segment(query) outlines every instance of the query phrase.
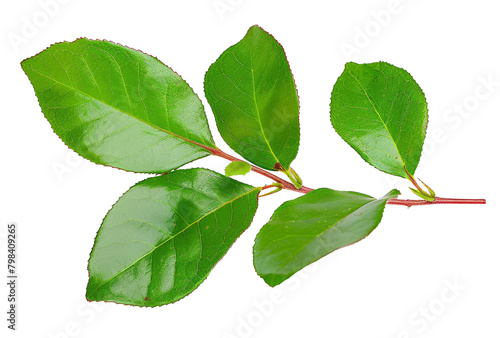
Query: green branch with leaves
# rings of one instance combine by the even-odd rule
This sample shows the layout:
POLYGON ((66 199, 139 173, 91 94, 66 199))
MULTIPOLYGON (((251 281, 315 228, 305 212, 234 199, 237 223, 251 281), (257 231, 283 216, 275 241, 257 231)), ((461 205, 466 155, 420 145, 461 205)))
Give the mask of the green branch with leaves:
POLYGON ((425 183, 419 184, 414 176, 422 151, 428 120, 427 104, 423 92, 407 71, 384 62, 365 64, 348 63, 333 88, 330 115, 333 128, 366 162, 386 173, 408 179, 413 186, 412 190, 420 200, 398 200, 399 191, 392 190, 379 199, 355 192, 307 188, 291 166, 298 153, 300 136, 298 95, 293 77, 282 46, 269 34, 257 26, 252 26, 241 41, 227 49, 210 67, 205 75, 204 90, 222 138, 242 159, 227 154, 215 145, 201 101, 188 84, 176 73, 157 59, 139 51, 112 42, 84 39, 54 44, 37 55, 23 61, 22 66, 33 86, 43 113, 55 132, 68 147, 92 162, 132 172, 158 174, 134 185, 118 199, 106 215, 97 234, 88 264, 89 276, 86 296, 89 301, 105 301, 150 307, 168 304, 183 298, 197 288, 240 235, 250 226, 261 197, 286 189, 306 194, 282 204, 258 233, 253 250, 255 271, 271 286, 280 284, 299 270, 338 249, 367 237, 379 225, 386 204, 411 206, 437 204, 485 204, 484 200, 439 198, 425 183), (207 169, 177 169, 186 164, 212 154, 230 161, 223 175, 207 169), (260 187, 254 187, 235 180, 229 176, 244 175, 252 170, 271 181, 260 187), (289 182, 272 172, 283 172, 289 182))

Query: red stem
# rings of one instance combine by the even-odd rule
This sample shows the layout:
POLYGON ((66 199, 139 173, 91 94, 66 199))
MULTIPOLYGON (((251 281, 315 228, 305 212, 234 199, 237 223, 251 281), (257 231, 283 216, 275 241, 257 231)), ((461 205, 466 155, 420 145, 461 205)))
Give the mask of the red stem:
POLYGON ((420 205, 443 204, 486 204, 486 199, 464 199, 444 198, 436 197, 434 201, 432 202, 424 200, 411 200, 391 199, 387 201, 387 204, 399 205, 403 205, 408 207, 420 205))
MULTIPOLYGON (((296 192, 303 193, 307 193, 315 189, 312 189, 307 187, 303 187, 300 189, 295 188, 293 184, 277 176, 261 168, 251 165, 251 170, 264 176, 269 178, 282 185, 283 189, 291 190, 296 192)), ((214 155, 224 158, 230 161, 241 161, 241 160, 233 156, 226 153, 219 149, 209 148, 205 148, 208 150, 214 155)))
MULTIPOLYGON (((391 199, 387 201, 387 204, 398 205, 403 205, 408 207, 421 205, 442 204, 486 204, 486 199, 464 199, 444 198, 436 197, 434 201, 432 202, 424 200, 411 200, 391 199)), ((313 190, 312 188, 304 187, 298 189, 291 183, 261 168, 251 165, 251 170, 275 181, 276 182, 281 184, 283 189, 285 189, 305 194, 313 190)), ((241 161, 240 159, 228 154, 217 148, 213 148, 191 141, 192 142, 209 151, 214 155, 231 161, 241 161)), ((268 185, 262 188, 265 189, 275 187, 272 185, 268 185)), ((415 186, 419 187, 417 183, 410 179, 415 186)))

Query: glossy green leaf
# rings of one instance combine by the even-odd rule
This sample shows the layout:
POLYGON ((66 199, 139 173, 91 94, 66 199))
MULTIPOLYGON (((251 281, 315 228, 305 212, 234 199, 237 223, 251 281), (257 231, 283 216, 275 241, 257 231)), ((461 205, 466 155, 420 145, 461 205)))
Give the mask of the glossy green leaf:
POLYGON ((333 251, 356 242, 369 235, 377 226, 381 219, 387 200, 399 196, 399 191, 393 190, 381 199, 375 199, 366 195, 354 192, 345 192, 322 188, 313 191, 294 200, 285 202, 275 211, 270 220, 260 231, 256 238, 254 248, 254 265, 257 272, 271 287, 279 284, 301 269, 333 251))
POLYGON ((252 26, 240 42, 226 50, 208 70, 205 77, 205 93, 214 113, 218 129, 224 139, 232 149, 252 163, 269 170, 277 170, 281 167, 287 170, 297 154, 299 143, 299 107, 297 93, 293 77, 282 46, 269 34, 257 26, 252 26))
POLYGON ((225 175, 229 177, 229 176, 240 175, 244 175, 250 172, 251 170, 251 166, 248 162, 240 161, 234 161, 232 162, 226 166, 225 171, 225 175))
POLYGON ((135 185, 120 198, 106 216, 97 235, 89 262, 89 282, 87 288, 87 299, 93 301, 110 301, 119 303, 143 306, 158 306, 174 302, 189 294, 203 282, 218 261, 222 258, 233 243, 250 224, 257 208, 257 198, 261 188, 255 188, 206 169, 187 169, 147 179, 135 185))
POLYGON ((413 176, 419 162, 425 137, 428 119, 427 103, 424 94, 419 86, 407 71, 384 62, 365 64, 351 63, 346 64, 344 71, 335 84, 331 98, 331 121, 338 134, 360 154, 362 158, 375 167, 384 172, 404 178, 408 177, 405 168, 413 176))
POLYGON ((66 42, 53 45, 39 54, 22 62, 22 66, 33 86, 43 112, 57 135, 72 149, 82 156, 94 162, 136 172, 163 173, 210 154, 204 147, 215 147, 201 102, 186 82, 172 70, 156 59, 139 51, 106 41, 80 39, 70 43, 66 42))

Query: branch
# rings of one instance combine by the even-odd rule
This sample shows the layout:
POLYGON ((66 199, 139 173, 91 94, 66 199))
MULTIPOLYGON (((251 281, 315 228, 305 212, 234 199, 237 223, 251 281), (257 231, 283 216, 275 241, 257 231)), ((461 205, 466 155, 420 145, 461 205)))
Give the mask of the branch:
MULTIPOLYGON (((413 200, 391 199, 387 201, 387 204, 397 205, 401 205, 409 207, 422 205, 441 204, 486 204, 486 199, 464 199, 444 198, 436 197, 434 201, 432 202, 424 200, 413 200)), ((293 184, 261 168, 251 165, 251 170, 275 181, 276 182, 281 184, 283 189, 285 189, 305 194, 313 190, 312 188, 304 187, 300 189, 295 188, 293 184)), ((217 148, 213 148, 198 144, 209 151, 214 155, 228 160, 232 162, 241 160, 233 156, 228 154, 217 148)), ((264 187, 265 188, 271 188, 272 184, 264 187)))
POLYGON ((424 200, 411 200, 391 199, 387 201, 387 204, 399 205, 403 205, 408 207, 421 205, 442 204, 486 204, 486 199, 464 199, 444 198, 436 197, 434 201, 432 202, 424 200))
MULTIPOLYGON (((277 176, 261 168, 251 165, 251 170, 273 180, 276 182, 281 184, 283 189, 285 189, 301 193, 307 193, 313 190, 312 188, 304 187, 300 189, 295 188, 293 184, 277 176)), ((226 159, 230 161, 242 161, 234 156, 228 154, 217 148, 213 148, 203 147, 210 151, 214 155, 226 159)))

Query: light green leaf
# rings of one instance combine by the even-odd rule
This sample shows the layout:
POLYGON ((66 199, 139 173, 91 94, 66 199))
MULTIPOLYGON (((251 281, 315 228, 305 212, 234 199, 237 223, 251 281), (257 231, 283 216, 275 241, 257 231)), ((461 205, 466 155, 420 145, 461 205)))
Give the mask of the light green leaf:
POLYGON ((384 208, 388 199, 396 198, 400 192, 394 189, 381 199, 375 199, 366 195, 354 192, 344 192, 323 188, 312 191, 305 195, 293 200, 285 202, 275 211, 270 220, 260 231, 256 238, 254 248, 254 265, 257 272, 270 286, 278 285, 301 269, 333 251, 356 242, 369 235, 377 226, 381 220, 384 208))
POLYGON ((135 185, 120 198, 106 216, 97 235, 89 262, 89 282, 87 288, 87 299, 93 301, 110 301, 118 303, 152 307, 175 302, 195 290, 206 278, 215 265, 225 254, 233 243, 249 226, 256 211, 258 194, 261 189, 252 187, 206 169, 187 169, 147 179, 135 185))
POLYGON ((350 62, 346 64, 344 71, 335 84, 331 98, 331 121, 338 134, 350 145, 369 163, 381 171, 404 178, 408 177, 406 170, 413 176, 419 162, 425 137, 428 119, 427 103, 424 94, 419 86, 407 71, 384 62, 365 64, 358 64, 350 62))
POLYGON ((106 41, 80 39, 73 42, 64 42, 53 45, 39 54, 22 62, 23 69, 31 81, 43 112, 57 135, 72 149, 82 156, 94 162, 136 172, 163 173, 210 154, 206 147, 215 148, 201 101, 186 82, 172 70, 156 59, 139 51, 106 41))
POLYGON ((265 169, 287 171, 297 154, 300 134, 298 117, 299 113, 298 97, 293 77, 282 46, 269 34, 257 26, 252 26, 240 42, 226 50, 208 70, 205 77, 205 95, 212 108, 221 135, 231 148, 250 162, 265 169))
POLYGON ((251 166, 248 162, 240 161, 234 161, 232 162, 226 166, 225 171, 225 175, 229 177, 229 176, 240 175, 244 175, 250 172, 251 170, 251 166))

